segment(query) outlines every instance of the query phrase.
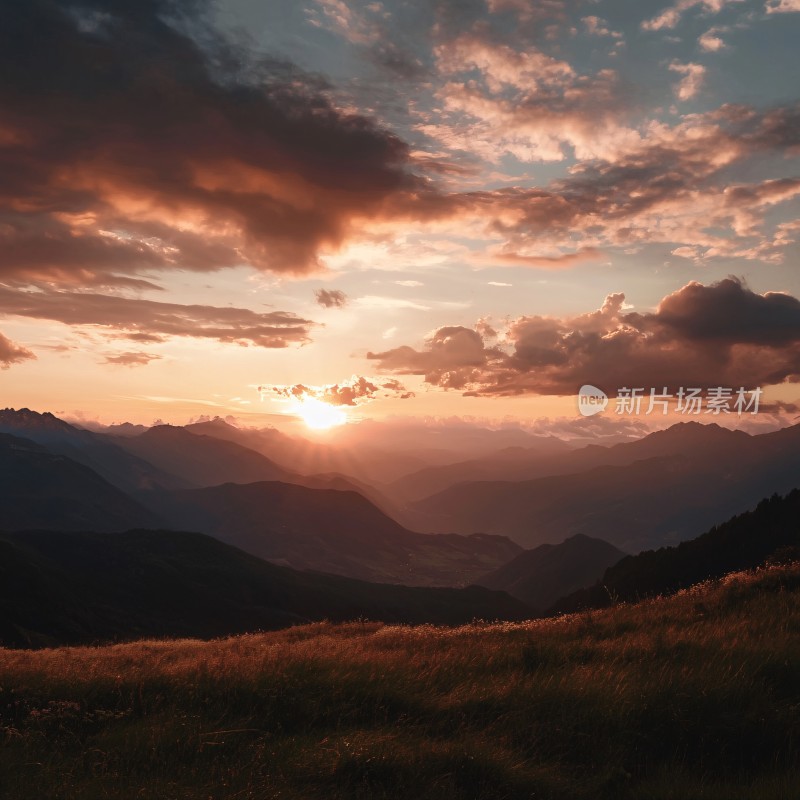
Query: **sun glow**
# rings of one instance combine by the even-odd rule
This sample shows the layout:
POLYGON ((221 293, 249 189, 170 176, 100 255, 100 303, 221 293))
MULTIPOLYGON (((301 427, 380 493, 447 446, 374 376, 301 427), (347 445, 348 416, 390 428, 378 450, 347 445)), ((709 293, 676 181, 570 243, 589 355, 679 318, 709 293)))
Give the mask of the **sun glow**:
POLYGON ((324 430, 347 423, 347 413, 343 408, 331 405, 315 398, 307 397, 296 400, 291 412, 302 418, 307 427, 317 430, 324 430))

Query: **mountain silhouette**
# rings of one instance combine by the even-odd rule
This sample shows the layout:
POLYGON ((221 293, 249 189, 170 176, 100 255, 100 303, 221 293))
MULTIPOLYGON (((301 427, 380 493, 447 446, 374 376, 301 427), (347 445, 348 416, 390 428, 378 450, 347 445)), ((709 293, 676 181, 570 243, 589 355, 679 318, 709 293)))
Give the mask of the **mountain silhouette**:
POLYGON ((551 612, 569 612, 583 608, 604 607, 617 600, 625 601, 674 592, 711 578, 717 578, 733 571, 756 568, 771 556, 780 557, 781 551, 794 560, 800 559, 800 490, 795 490, 783 497, 775 495, 758 503, 754 510, 743 513, 711 529, 701 536, 672 547, 648 551, 623 558, 607 570, 596 585, 570 594, 553 605, 551 612))
POLYGON ((301 569, 312 569, 374 581, 423 585, 464 585, 513 558, 522 549, 506 538, 489 536, 426 535, 408 531, 356 492, 312 488, 278 482, 259 482, 245 485, 228 483, 221 486, 173 492, 153 493, 148 500, 152 509, 169 522, 171 527, 208 533, 259 557, 301 569))
POLYGON ((160 521, 157 516, 86 466, 63 455, 57 454, 30 440, 0 433, 0 531, 12 531, 33 528, 46 528, 62 530, 80 530, 89 527, 101 531, 119 531, 135 526, 156 526, 160 521))
POLYGON ((290 481, 295 476, 260 453, 236 443, 190 431, 180 426, 158 425, 139 435, 116 437, 113 441, 121 448, 166 472, 178 476, 191 486, 198 487, 217 485, 228 482, 245 483, 268 480, 290 481))
POLYGON ((523 551, 506 564, 476 581, 478 585, 507 592, 537 610, 545 610, 557 600, 574 591, 594 584, 604 573, 606 569, 624 557, 625 553, 604 541, 578 534, 557 545, 545 544, 531 550, 523 551))
MULTIPOLYGON (((800 425, 758 436, 687 422, 637 441, 608 448, 585 448, 585 469, 522 481, 488 481, 459 484, 414 504, 419 530, 444 530, 465 533, 483 532, 509 536, 527 548, 581 534, 601 538, 629 552, 670 544, 698 535, 720 519, 745 511, 771 492, 784 493, 800 485, 800 425), (610 463, 597 465, 598 458, 610 463)), ((569 453, 570 463, 583 452, 569 453)))
POLYGON ((373 584, 336 576, 296 571, 268 563, 202 534, 161 531, 129 531, 113 535, 84 532, 34 532, 0 535, 0 646, 51 646, 162 637, 214 637, 322 620, 341 621, 363 618, 410 623, 463 624, 475 619, 524 619, 531 615, 525 605, 505 594, 474 586, 464 589, 416 588, 373 584))
POLYGON ((0 432, 23 437, 46 447, 51 453, 63 455, 92 469, 118 488, 129 493, 156 488, 172 489, 185 488, 192 485, 174 475, 159 469, 145 460, 134 455, 103 435, 74 426, 48 412, 40 413, 24 408, 17 410, 7 408, 0 411, 0 432))

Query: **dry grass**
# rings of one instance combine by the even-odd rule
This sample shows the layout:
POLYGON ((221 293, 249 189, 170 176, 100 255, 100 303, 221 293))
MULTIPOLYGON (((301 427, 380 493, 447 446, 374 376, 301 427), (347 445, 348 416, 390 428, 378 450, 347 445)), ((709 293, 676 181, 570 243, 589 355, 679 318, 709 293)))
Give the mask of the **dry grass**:
POLYGON ((150 798, 154 800, 222 798, 642 798, 795 798, 800 784, 800 564, 736 575, 665 599, 553 620, 519 624, 479 624, 455 628, 385 626, 378 623, 320 624, 205 643, 189 640, 36 651, 0 651, 0 796, 7 798, 150 798))

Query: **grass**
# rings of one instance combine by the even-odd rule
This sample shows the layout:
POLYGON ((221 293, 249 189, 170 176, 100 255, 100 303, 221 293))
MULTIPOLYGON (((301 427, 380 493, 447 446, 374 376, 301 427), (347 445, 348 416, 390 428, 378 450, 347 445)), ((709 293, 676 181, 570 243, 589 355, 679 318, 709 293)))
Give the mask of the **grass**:
POLYGON ((388 626, 379 623, 319 624, 207 642, 186 640, 33 651, 0 650, 0 797, 17 800, 121 798, 207 800, 219 798, 410 798, 565 799, 786 800, 797 797, 800 784, 800 564, 733 575, 670 597, 552 620, 523 623, 476 624, 455 628, 388 626))

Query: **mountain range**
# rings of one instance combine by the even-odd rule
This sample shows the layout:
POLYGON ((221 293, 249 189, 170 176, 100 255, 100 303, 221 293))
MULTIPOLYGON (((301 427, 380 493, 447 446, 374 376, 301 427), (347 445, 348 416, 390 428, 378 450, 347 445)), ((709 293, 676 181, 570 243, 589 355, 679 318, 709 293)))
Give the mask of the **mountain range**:
POLYGON ((0 524, 0 632, 0 641, 17 646, 116 640, 146 636, 210 636, 290 625, 300 621, 368 617, 389 621, 462 623, 475 617, 513 619, 579 609, 671 591, 732 570, 753 567, 780 548, 800 548, 798 526, 800 470, 800 425, 756 436, 711 425, 681 424, 633 442, 568 450, 548 443, 486 451, 481 459, 436 467, 438 476, 459 477, 466 469, 505 470, 510 474, 547 473, 525 480, 463 482, 402 508, 389 483, 378 486, 341 473, 309 474, 292 468, 287 448, 277 460, 246 443, 271 440, 273 433, 240 431, 221 421, 190 426, 120 427, 113 432, 86 431, 49 414, 5 409, 0 416, 0 524), (422 533, 407 529, 386 508, 401 509, 452 533, 422 533), (693 532, 749 508, 756 508, 692 540, 693 532), (662 548, 629 556, 650 544, 662 548), (790 494, 758 503, 776 491, 790 494))
POLYGON ((46 445, 8 434, 0 445, 0 465, 9 478, 0 489, 0 498, 8 500, 0 512, 0 531, 32 529, 118 531, 139 527, 156 527, 206 532, 261 557, 301 569, 320 570, 374 581, 435 586, 462 586, 513 557, 522 549, 506 538, 493 536, 425 535, 406 530, 357 491, 354 483, 339 475, 307 476, 287 472, 259 453, 237 444, 169 425, 113 439, 77 428, 49 414, 6 410, 0 416, 4 426, 34 437, 46 445), (134 463, 143 475, 160 476, 161 485, 124 492, 110 480, 123 473, 134 463), (71 456, 96 463, 99 473, 71 456), (258 481, 207 486, 223 480, 258 481), (275 476, 299 483, 295 484, 274 480, 275 476), (164 488, 198 485, 199 489, 164 488), (98 451, 104 457, 101 464, 94 458, 98 451))
POLYGON ((260 482, 249 484, 227 484, 202 489, 151 493, 147 499, 152 510, 172 528, 195 530, 212 535, 259 557, 299 569, 313 569, 372 581, 432 586, 465 585, 517 555, 522 548, 506 538, 480 534, 471 536, 422 534, 405 529, 357 492, 314 488, 278 482, 260 482))
POLYGON ((760 499, 775 492, 784 493, 800 485, 800 425, 756 436, 714 425, 682 423, 634 442, 608 448, 592 447, 574 451, 549 466, 555 473, 529 480, 468 482, 457 484, 411 505, 404 522, 425 531, 482 532, 509 536, 526 548, 563 540, 576 533, 601 538, 628 552, 671 544, 699 535, 713 523, 753 507, 760 499))
POLYGON ((490 442, 505 445, 510 437, 478 438, 482 458, 436 466, 407 476, 408 484, 427 479, 430 488, 467 474, 539 475, 523 480, 461 482, 404 506, 394 483, 369 482, 343 473, 308 474, 296 466, 332 466, 333 446, 311 444, 307 450, 281 432, 242 430, 220 419, 186 426, 118 426, 105 432, 84 430, 47 413, 6 409, 0 415, 0 464, 2 472, 0 530, 122 531, 142 527, 203 532, 277 565, 376 582, 424 586, 465 586, 475 582, 507 591, 540 610, 564 594, 593 582, 625 552, 635 552, 691 539, 715 523, 751 508, 763 497, 800 486, 800 425, 757 436, 711 424, 683 423, 629 443, 573 449, 543 437, 522 439, 525 446, 491 448, 490 442))
POLYGON ((158 525, 158 517, 131 497, 104 479, 90 468, 65 456, 53 452, 31 440, 0 433, 0 530, 11 531, 29 528, 47 527, 62 530, 80 530, 88 527, 102 531, 121 531, 132 527, 158 525))

